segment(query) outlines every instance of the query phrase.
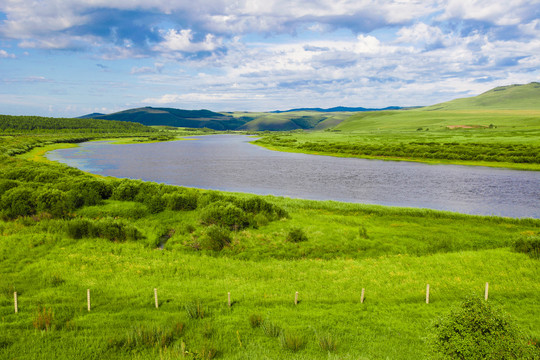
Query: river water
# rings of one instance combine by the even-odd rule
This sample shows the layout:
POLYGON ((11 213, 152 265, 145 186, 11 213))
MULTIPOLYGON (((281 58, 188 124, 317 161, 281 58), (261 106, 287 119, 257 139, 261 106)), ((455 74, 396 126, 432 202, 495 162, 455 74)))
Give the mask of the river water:
POLYGON ((540 218, 540 172, 511 170, 483 167, 448 165, 431 165, 409 162, 398 162, 322 156, 272 151, 250 144, 251 137, 240 135, 210 135, 189 140, 158 143, 119 145, 102 142, 83 143, 77 148, 55 150, 47 154, 48 158, 97 174, 122 178, 129 178, 199 188, 319 200, 332 200, 348 202, 444 210, 469 214, 540 218))

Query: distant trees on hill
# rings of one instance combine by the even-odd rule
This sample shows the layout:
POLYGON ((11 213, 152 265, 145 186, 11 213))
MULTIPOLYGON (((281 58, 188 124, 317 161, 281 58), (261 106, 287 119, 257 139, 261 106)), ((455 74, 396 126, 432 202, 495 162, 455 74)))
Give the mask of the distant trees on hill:
POLYGON ((129 132, 133 133, 148 132, 154 132, 156 130, 138 123, 109 120, 83 119, 67 118, 56 118, 33 116, 22 116, 0 115, 0 130, 4 133, 49 133, 53 132, 86 133, 124 133, 129 132))

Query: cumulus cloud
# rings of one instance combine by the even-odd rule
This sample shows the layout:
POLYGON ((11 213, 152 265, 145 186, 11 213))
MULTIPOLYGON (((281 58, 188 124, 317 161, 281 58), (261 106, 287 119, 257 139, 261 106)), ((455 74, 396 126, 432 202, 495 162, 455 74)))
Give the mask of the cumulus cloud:
POLYGON ((188 53, 206 51, 210 52, 221 46, 222 42, 213 35, 208 33, 202 42, 194 42, 193 39, 194 36, 192 30, 186 29, 178 31, 174 29, 170 29, 167 31, 161 31, 164 40, 153 48, 154 51, 165 53, 172 52, 190 52, 188 53))
POLYGON ((0 49, 0 58, 15 58, 17 57, 13 54, 11 54, 6 51, 2 49, 0 49))

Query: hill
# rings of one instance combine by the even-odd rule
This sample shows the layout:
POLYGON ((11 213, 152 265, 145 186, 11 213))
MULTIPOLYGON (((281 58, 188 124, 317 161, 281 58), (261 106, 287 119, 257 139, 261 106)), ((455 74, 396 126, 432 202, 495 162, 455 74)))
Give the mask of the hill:
POLYGON ((398 110, 403 108, 396 106, 391 106, 383 108, 375 108, 353 107, 347 107, 339 106, 325 109, 321 108, 299 108, 287 110, 280 110, 272 111, 272 113, 279 113, 296 112, 301 111, 322 112, 356 112, 373 111, 394 110, 398 110))
POLYGON ((540 83, 536 82, 523 85, 511 85, 498 87, 481 94, 473 97, 456 99, 451 101, 424 107, 423 110, 471 110, 475 109, 494 110, 540 110, 540 83))
POLYGON ((88 118, 123 121, 134 122, 140 123, 147 126, 154 126, 158 125, 179 127, 202 128, 204 127, 216 130, 232 130, 237 128, 244 124, 242 120, 226 115, 206 110, 186 110, 170 108, 162 108, 144 107, 140 108, 131 109, 106 115, 86 115, 80 118, 88 118))

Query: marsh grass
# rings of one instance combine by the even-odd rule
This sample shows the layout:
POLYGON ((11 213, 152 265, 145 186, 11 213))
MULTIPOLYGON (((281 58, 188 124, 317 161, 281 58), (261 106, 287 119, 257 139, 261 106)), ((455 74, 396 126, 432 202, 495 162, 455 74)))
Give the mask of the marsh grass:
POLYGON ((37 330, 47 331, 52 330, 54 318, 54 314, 52 308, 41 307, 38 310, 33 319, 32 323, 33 327, 37 330))
POLYGON ((261 327, 265 335, 269 336, 270 337, 277 337, 281 334, 282 330, 281 328, 271 321, 266 320, 262 322, 261 327))

